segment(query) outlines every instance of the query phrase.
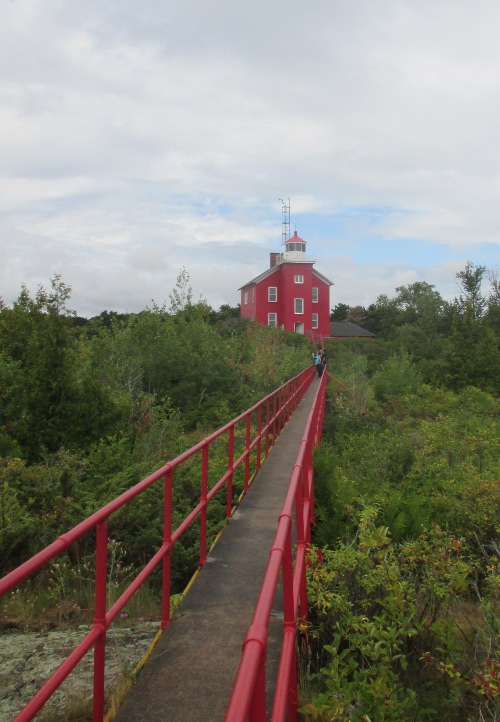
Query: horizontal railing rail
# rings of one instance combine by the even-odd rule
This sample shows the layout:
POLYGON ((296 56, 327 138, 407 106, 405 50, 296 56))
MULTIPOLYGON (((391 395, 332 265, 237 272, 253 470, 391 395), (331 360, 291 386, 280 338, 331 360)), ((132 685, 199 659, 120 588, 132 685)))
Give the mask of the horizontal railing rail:
POLYGON ((328 374, 328 378, 329 378, 342 389, 345 393, 349 394, 352 398, 356 399, 356 401, 361 402, 362 400, 359 396, 349 389, 341 382, 336 378, 330 374, 328 374))
POLYGON ((268 629, 273 603, 280 578, 282 583, 283 615, 283 632, 280 659, 271 715, 272 722, 298 722, 298 710, 296 655, 296 641, 298 625, 307 620, 307 595, 306 576, 307 550, 311 540, 311 526, 314 520, 313 451, 321 439, 325 409, 327 373, 321 378, 306 425, 293 471, 284 505, 279 518, 277 531, 251 624, 245 637, 240 663, 225 716, 225 722, 265 722, 267 715, 265 662, 267 655, 268 629), (295 530, 295 544, 292 542, 295 530))
POLYGON ((226 486, 226 519, 230 518, 234 509, 233 500, 234 493, 233 480, 236 469, 243 472, 243 495, 247 493, 252 479, 308 388, 315 374, 314 367, 308 368, 267 396, 242 414, 163 466, 67 532, 58 537, 54 542, 0 580, 0 598, 33 576, 52 560, 81 538, 95 530, 94 614, 91 629, 18 715, 13 722, 27 722, 35 716, 85 655, 94 647, 93 722, 101 722, 104 716, 105 696, 105 651, 107 630, 137 591, 161 564, 162 571, 161 630, 165 630, 170 620, 171 582, 171 568, 172 554, 176 543, 195 520, 200 520, 198 567, 204 566, 207 555, 207 512, 210 502, 226 486), (163 483, 163 541, 158 549, 116 601, 107 609, 107 600, 109 524, 113 514, 157 483, 163 483), (174 474, 183 464, 190 463, 194 458, 199 466, 200 500, 176 528, 172 529, 174 474), (221 478, 210 482, 209 450, 218 440, 224 440, 227 445, 227 467, 221 478))

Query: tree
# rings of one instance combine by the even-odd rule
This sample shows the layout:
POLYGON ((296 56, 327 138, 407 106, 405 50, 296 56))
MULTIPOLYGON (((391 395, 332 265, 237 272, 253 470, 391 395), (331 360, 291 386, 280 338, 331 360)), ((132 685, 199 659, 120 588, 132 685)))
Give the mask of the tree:
POLYGON ((462 293, 454 301, 452 331, 446 342, 443 357, 444 374, 448 384, 453 388, 462 388, 470 385, 489 391, 500 391, 500 351, 497 337, 485 314, 486 300, 482 294, 481 285, 486 270, 484 266, 476 266, 468 261, 464 269, 456 274, 462 293))
POLYGON ((193 292, 191 287, 189 284, 190 278, 189 274, 185 268, 181 268, 178 274, 176 285, 169 296, 170 300, 170 312, 175 315, 177 312, 185 310, 188 307, 192 305, 193 292))
POLYGON ((489 297, 487 302, 486 321, 489 327, 491 327, 496 334, 499 344, 500 342, 500 281, 495 273, 491 272, 489 275, 490 284, 491 284, 489 297))
POLYGON ((471 309, 473 321, 477 321, 482 318, 486 305, 486 300, 482 294, 481 289, 482 283, 486 270, 484 266, 476 266, 471 262, 467 260, 464 270, 457 272, 456 277, 458 279, 459 287, 462 292, 455 302, 457 306, 463 314, 467 306, 471 309))
POLYGON ((11 358, 4 352, 0 350, 0 457, 5 456, 18 456, 19 450, 13 434, 13 422, 16 417, 16 410, 19 405, 19 385, 21 376, 21 372, 19 362, 11 358))
POLYGON ((392 397, 402 395, 416 390, 422 383, 421 375, 416 367, 411 361, 409 353, 402 351, 384 361, 379 369, 374 374, 372 380, 375 395, 378 400, 386 400, 392 397))
POLYGON ((445 314, 447 305, 438 292, 434 290, 434 286, 424 282, 415 282, 415 283, 396 288, 396 296, 395 300, 396 306, 402 315, 401 320, 401 325, 406 324, 411 324, 418 325, 431 333, 441 330, 442 321, 445 314))
POLYGON ((32 462, 62 448, 81 448, 101 434, 104 427, 115 415, 120 415, 118 407, 105 386, 98 383, 89 372, 89 357, 78 344, 77 335, 72 323, 74 312, 66 307, 72 290, 56 274, 51 281, 51 292, 40 286, 33 300, 24 286, 12 309, 3 309, 0 313, 0 339, 4 353, 3 367, 16 370, 15 380, 11 376, 9 396, 9 419, 3 422, 8 425, 10 435, 19 445, 25 458, 32 462))
POLYGON ((367 317, 365 327, 366 328, 382 338, 390 338, 394 331, 394 328, 398 325, 398 320, 400 316, 396 302, 385 294, 378 296, 376 303, 369 306, 367 310, 367 317))
POLYGON ((366 310, 363 306, 359 306, 359 305, 351 308, 347 317, 347 320, 358 325, 363 326, 367 319, 367 314, 366 310))
POLYGON ((349 305, 343 303, 339 303, 331 310, 330 317, 330 322, 343 322, 347 320, 349 314, 351 309, 349 305))
POLYGON ((500 352, 497 338, 491 328, 486 324, 479 324, 475 318, 473 309, 470 305, 462 315, 456 314, 453 324, 453 331, 445 343, 443 355, 443 363, 446 383, 452 388, 457 389, 473 386, 485 391, 500 392, 500 352))

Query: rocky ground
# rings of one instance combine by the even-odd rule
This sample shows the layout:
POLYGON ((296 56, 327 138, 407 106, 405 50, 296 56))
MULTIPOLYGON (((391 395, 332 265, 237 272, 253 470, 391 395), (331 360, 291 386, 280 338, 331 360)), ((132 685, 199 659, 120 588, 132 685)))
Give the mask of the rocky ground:
MULTIPOLYGON (((88 631, 88 627, 80 627, 75 629, 40 632, 5 632, 0 635, 0 722, 10 722, 29 701, 43 683, 56 669, 88 631)), ((106 669, 106 686, 111 689, 123 673, 131 673, 147 651, 159 628, 158 622, 147 622, 135 621, 112 626, 108 633, 106 669)), ((75 669, 54 697, 55 709, 62 710, 69 697, 91 696, 93 664, 92 649, 75 669)), ((61 712, 60 720, 65 720, 65 714, 61 712)))

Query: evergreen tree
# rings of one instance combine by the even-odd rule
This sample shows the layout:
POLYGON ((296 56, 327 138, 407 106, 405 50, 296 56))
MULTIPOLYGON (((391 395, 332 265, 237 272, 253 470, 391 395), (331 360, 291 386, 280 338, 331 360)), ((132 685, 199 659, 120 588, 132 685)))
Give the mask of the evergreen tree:
POLYGON ((453 316, 452 331, 445 344, 443 357, 444 377, 451 388, 463 388, 467 386, 476 386, 482 390, 499 392, 500 388, 500 351, 497 338, 485 315, 486 300, 482 294, 481 285, 486 270, 484 266, 476 266, 468 261, 464 270, 456 274, 462 292, 453 304, 453 316))
POLYGON ((339 303, 331 310, 330 317, 330 322, 342 322, 346 321, 349 315, 351 309, 349 305, 343 303, 339 303))

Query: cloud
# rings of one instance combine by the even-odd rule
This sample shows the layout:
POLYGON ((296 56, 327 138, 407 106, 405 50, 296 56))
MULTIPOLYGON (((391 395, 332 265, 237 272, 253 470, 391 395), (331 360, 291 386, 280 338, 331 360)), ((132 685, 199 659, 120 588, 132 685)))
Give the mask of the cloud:
POLYGON ((281 239, 281 198, 291 198, 292 224, 309 243, 321 272, 335 280, 331 302, 367 303, 413 280, 433 281, 440 293, 453 293, 454 274, 468 260, 498 268, 500 163, 496 124, 500 108, 500 50, 496 39, 500 8, 493 0, 443 2, 395 0, 376 5, 369 0, 317 0, 313 6, 281 0, 244 5, 222 0, 159 4, 150 0, 117 0, 68 3, 63 0, 17 0, 4 5, 0 37, 0 295, 9 302, 17 296, 22 282, 33 288, 58 272, 73 289, 73 304, 81 314, 99 313, 103 308, 139 311, 152 300, 166 300, 182 267, 190 273, 195 298, 200 294, 216 305, 239 302, 237 288, 267 267, 270 250, 279 250, 281 239))

